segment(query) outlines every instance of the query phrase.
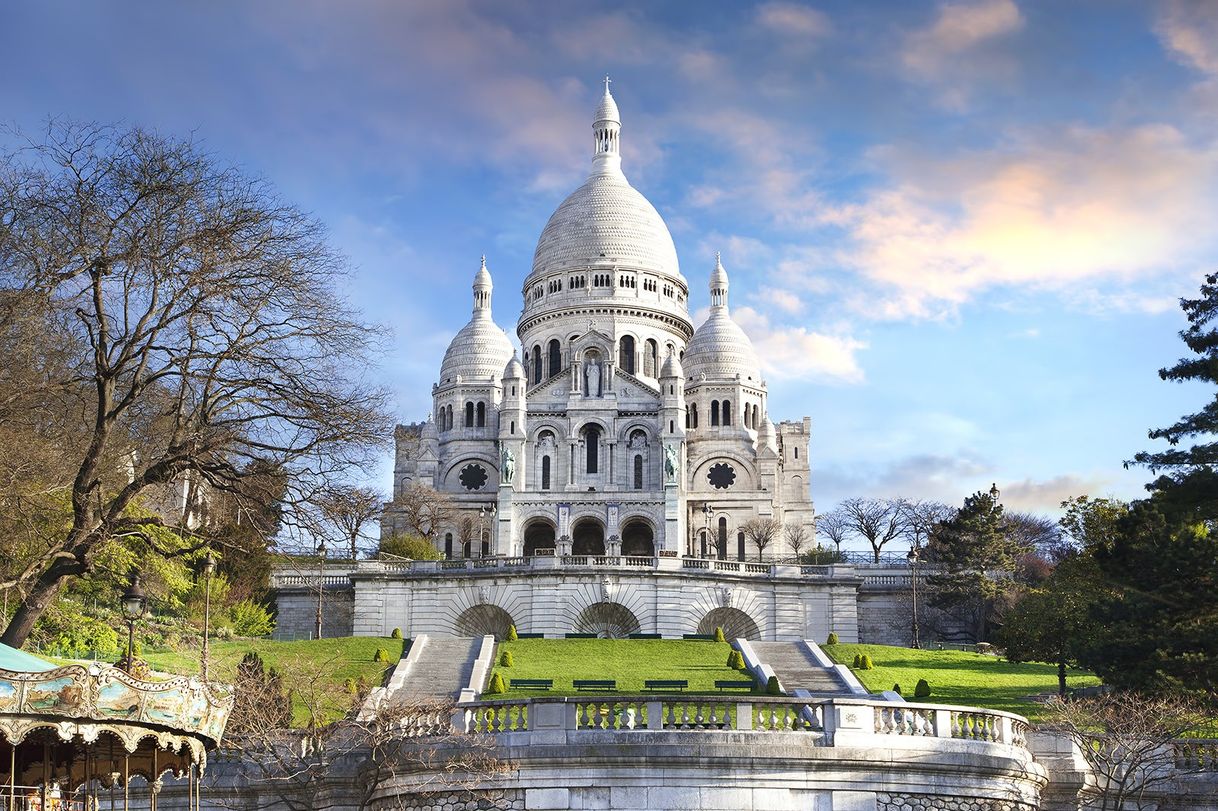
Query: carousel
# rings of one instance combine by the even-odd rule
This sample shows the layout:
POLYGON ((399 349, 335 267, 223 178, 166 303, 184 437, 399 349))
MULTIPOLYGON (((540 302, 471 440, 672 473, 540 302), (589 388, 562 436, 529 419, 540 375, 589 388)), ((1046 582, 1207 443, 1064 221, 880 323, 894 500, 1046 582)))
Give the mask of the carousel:
POLYGON ((232 695, 218 686, 185 676, 161 681, 141 680, 114 666, 97 663, 60 666, 0 644, 0 804, 0 811, 98 811, 137 808, 155 810, 163 779, 170 775, 187 783, 190 811, 199 810, 201 780, 206 768, 208 751, 217 748, 233 702, 232 695))

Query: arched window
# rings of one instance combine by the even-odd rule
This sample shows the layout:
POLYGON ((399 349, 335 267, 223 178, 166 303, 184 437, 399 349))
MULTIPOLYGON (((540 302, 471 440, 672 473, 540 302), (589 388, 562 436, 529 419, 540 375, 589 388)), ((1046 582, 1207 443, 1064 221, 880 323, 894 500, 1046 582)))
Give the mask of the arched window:
POLYGON ((559 339, 552 339, 548 345, 548 372, 551 377, 557 374, 561 371, 561 345, 559 339))
POLYGON ((619 344, 619 366, 627 373, 634 374, 636 369, 635 364, 635 342, 632 336, 626 335, 621 338, 619 344))
POLYGON ((719 426, 719 401, 715 400, 711 400, 711 419, 710 426, 719 426))
POLYGON ((692 428, 698 428, 699 420, 698 407, 695 402, 692 406, 692 428))
POLYGON ((476 406, 476 427, 485 427, 486 421, 486 408, 484 402, 478 402, 476 406))
POLYGON ((742 532, 738 532, 737 541, 737 561, 744 561, 746 558, 745 534, 742 532))
POLYGON ((453 407, 451 404, 447 408, 447 423, 449 430, 453 429, 455 424, 454 422, 453 407))
POLYGON ((658 361, 658 343, 653 339, 648 339, 645 343, 644 358, 644 374, 648 376, 657 377, 659 372, 658 361))
POLYGON ((540 383, 542 378, 542 353, 539 345, 535 345, 532 350, 533 380, 534 385, 540 383))
POLYGON ((451 560, 453 556, 453 534, 450 532, 445 534, 445 559, 451 560))
POLYGON ((551 459, 549 455, 542 457, 541 466, 541 490, 549 490, 551 486, 551 459))
POLYGON ((643 459, 642 455, 636 454, 633 461, 633 486, 635 490, 643 490, 643 459))
POLYGON ((730 426, 732 421, 731 414, 731 408, 730 401, 725 400, 722 404, 722 422, 724 426, 730 426))
POLYGON ((718 532, 717 555, 719 559, 727 559, 727 521, 726 517, 720 517, 718 521, 718 532))
POLYGON ((586 457, 586 472, 589 474, 597 474, 599 471, 599 441, 600 431, 598 427, 594 425, 589 425, 585 431, 586 457))
POLYGON ((689 430, 692 426, 692 410, 690 406, 687 406, 685 414, 685 428, 689 430))
POLYGON ((474 404, 468 400, 465 405, 465 410, 464 427, 473 427, 474 423, 474 404))

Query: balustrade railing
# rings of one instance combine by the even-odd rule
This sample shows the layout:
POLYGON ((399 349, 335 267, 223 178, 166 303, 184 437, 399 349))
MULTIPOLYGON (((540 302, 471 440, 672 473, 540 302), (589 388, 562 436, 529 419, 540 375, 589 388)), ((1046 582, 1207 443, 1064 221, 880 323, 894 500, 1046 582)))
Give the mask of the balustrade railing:
POLYGON ((1218 772, 1218 740, 1212 739, 1182 739, 1174 742, 1174 756, 1175 764, 1178 769, 1190 771, 1218 772))

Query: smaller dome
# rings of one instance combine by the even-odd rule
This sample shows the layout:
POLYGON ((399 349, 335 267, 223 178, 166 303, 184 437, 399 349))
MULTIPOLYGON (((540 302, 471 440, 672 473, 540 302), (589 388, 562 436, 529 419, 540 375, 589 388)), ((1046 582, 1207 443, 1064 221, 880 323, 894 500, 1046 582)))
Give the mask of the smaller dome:
POLYGON ((594 123, 598 123, 604 121, 620 124, 621 122, 620 115, 615 101, 609 90, 609 80, 606 76, 605 83, 605 90, 600 103, 595 113, 594 123))
POLYGON ((512 356, 503 370, 503 380, 526 379, 525 370, 517 355, 515 349, 513 349, 512 356))
POLYGON ((764 414, 758 430, 756 445, 758 450, 767 449, 777 452, 776 434, 774 426, 767 413, 764 414))
POLYGON ((697 381, 704 375, 710 380, 733 380, 738 376, 743 381, 760 384, 762 380, 759 360, 749 338, 742 328, 731 319, 728 307, 728 275, 717 255, 716 264, 710 277, 711 309, 707 321, 697 328, 686 350, 684 364, 688 381, 697 381))
POLYGON ((661 368, 660 377, 663 378, 680 377, 684 376, 684 370, 676 352, 670 352, 664 361, 661 368))
POLYGON ((505 332, 493 321, 491 313, 491 296, 493 285, 483 256, 480 269, 476 274, 472 287, 474 307, 471 319, 454 337, 445 353, 440 372, 440 384, 453 383, 459 375, 464 381, 476 380, 480 381, 499 380, 514 352, 512 343, 505 332))

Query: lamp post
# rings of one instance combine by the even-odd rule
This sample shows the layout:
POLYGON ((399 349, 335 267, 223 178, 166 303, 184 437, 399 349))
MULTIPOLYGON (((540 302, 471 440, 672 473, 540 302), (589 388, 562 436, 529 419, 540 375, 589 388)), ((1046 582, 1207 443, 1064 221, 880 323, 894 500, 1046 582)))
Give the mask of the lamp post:
POLYGON ((494 516, 496 509, 492 503, 491 505, 482 505, 479 509, 479 531, 480 557, 485 557, 488 551, 486 539, 484 541, 484 525, 487 518, 494 516))
POLYGON ((327 559, 327 554, 325 541, 323 540, 318 544, 317 551, 319 558, 319 572, 317 582, 318 593, 317 597, 315 623, 315 639, 321 639, 323 628, 323 606, 325 575, 327 559))
POLYGON ((912 606, 912 627, 913 649, 920 649, 920 631, 918 615, 918 587, 917 564, 919 560, 921 548, 915 544, 910 550, 907 555, 909 561, 911 572, 912 606))
POLYGON ((210 620, 210 591, 211 579, 216 567, 215 559, 209 549, 205 558, 203 572, 205 579, 205 608, 203 634, 201 677, 204 682, 208 681, 209 671, 209 642, 210 620))
POLYGON ((704 517, 705 529, 701 552, 701 556, 705 558, 707 551, 705 547, 711 536, 711 522, 715 512, 708 502, 703 504, 702 512, 704 517))
POLYGON ((137 621, 145 616, 147 608, 147 598, 139 583, 139 576, 137 572, 132 578, 130 585, 121 598, 121 609, 129 627, 129 632, 126 661, 126 669, 129 674, 134 672, 134 626, 137 621))

